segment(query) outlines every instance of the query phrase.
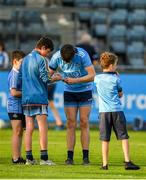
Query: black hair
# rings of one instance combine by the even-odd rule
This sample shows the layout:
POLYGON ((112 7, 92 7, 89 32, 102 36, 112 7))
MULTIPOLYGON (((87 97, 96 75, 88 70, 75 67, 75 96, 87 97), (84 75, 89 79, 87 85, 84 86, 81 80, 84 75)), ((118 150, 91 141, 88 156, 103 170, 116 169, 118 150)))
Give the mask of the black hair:
POLYGON ((62 58, 64 61, 69 63, 74 55, 75 55, 76 51, 75 47, 73 45, 69 44, 66 44, 62 46, 61 50, 61 54, 62 58))

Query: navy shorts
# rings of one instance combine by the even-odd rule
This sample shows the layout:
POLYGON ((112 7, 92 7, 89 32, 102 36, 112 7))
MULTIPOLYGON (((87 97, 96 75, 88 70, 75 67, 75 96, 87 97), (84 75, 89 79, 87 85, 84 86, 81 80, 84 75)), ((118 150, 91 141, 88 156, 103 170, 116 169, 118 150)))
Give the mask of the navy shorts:
POLYGON ((49 101, 53 101, 54 97, 55 90, 56 88, 56 84, 50 84, 48 87, 48 99, 49 101))
POLYGON ((92 104, 92 91, 90 90, 91 91, 77 92, 69 92, 65 91, 64 94, 64 106, 67 107, 78 107, 87 106, 91 106, 92 104))
POLYGON ((8 113, 9 118, 11 121, 14 120, 18 120, 22 121, 22 127, 25 128, 26 127, 25 116, 24 114, 12 113, 8 113))
POLYGON ((107 112, 99 113, 99 124, 100 136, 100 140, 105 141, 110 141, 111 131, 113 127, 113 129, 116 135, 117 139, 121 140, 126 139, 130 138, 129 137, 127 132, 126 123, 126 119, 123 111, 118 111, 120 112, 107 112))

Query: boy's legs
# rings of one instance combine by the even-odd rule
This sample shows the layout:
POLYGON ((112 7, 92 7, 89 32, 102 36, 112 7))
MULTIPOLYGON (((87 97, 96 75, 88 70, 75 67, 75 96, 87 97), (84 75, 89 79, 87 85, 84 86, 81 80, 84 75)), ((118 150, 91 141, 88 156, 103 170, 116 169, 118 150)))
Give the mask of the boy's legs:
POLYGON ((108 162, 108 158, 109 148, 109 141, 102 141, 102 163, 103 161, 102 165, 103 167, 107 166, 108 162))
POLYGON ((21 120, 11 120, 12 130, 12 154, 13 160, 17 160, 20 156, 21 158, 21 151, 22 137, 23 133, 22 124, 21 120))
POLYGON ((48 130, 47 117, 47 115, 43 114, 41 115, 37 115, 36 117, 39 129, 40 141, 40 146, 41 150, 47 150, 48 146, 48 138, 47 134, 48 130))
POLYGON ((123 139, 122 141, 122 145, 124 156, 125 162, 129 162, 130 161, 129 152, 129 143, 128 139, 123 139))

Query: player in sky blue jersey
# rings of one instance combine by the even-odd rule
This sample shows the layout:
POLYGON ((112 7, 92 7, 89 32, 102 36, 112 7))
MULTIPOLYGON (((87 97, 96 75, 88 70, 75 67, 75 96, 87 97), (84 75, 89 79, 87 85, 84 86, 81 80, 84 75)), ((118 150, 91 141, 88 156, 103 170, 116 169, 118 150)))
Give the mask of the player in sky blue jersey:
POLYGON ((49 64, 50 71, 50 75, 51 74, 58 70, 62 74, 64 83, 64 101, 65 111, 67 119, 67 148, 68 148, 66 164, 73 164, 73 160, 74 148, 76 139, 75 135, 75 131, 77 124, 77 114, 79 110, 80 123, 81 133, 81 141, 83 153, 83 164, 89 164, 89 122, 88 124, 90 111, 91 110, 92 96, 93 82, 95 74, 95 71, 88 54, 86 51, 81 48, 75 47, 69 44, 65 44, 59 51, 54 54, 49 64))
POLYGON ((23 132, 23 127, 25 127, 25 116, 23 115, 22 104, 22 100, 21 95, 22 97, 21 87, 20 83, 18 81, 18 75, 20 66, 22 62, 22 58, 26 55, 21 51, 19 51, 17 50, 12 52, 12 63, 13 67, 8 76, 8 80, 9 94, 7 104, 7 110, 9 117, 11 121, 12 129, 12 162, 15 164, 19 163, 21 164, 23 163, 24 165, 25 161, 21 156, 21 148, 23 132))
POLYGON ((103 73, 96 75, 94 80, 97 90, 99 97, 99 120, 100 138, 102 142, 102 161, 103 159, 102 167, 103 171, 108 169, 108 158, 109 144, 111 133, 112 127, 118 139, 122 141, 122 145, 124 154, 125 164, 125 169, 128 170, 136 170, 141 168, 130 161, 129 152, 129 144, 128 139, 129 137, 127 131, 126 124, 126 120, 122 107, 120 100, 120 98, 123 95, 122 90, 120 79, 118 74, 116 71, 118 59, 116 55, 108 52, 105 52, 101 54, 100 59, 100 64, 103 70, 103 73))
POLYGON ((34 121, 36 118, 38 125, 39 129, 40 145, 40 165, 51 165, 55 164, 52 161, 48 160, 48 149, 47 151, 48 145, 48 134, 47 136, 48 128, 47 120, 48 110, 48 85, 51 81, 60 80, 62 76, 55 76, 50 79, 48 70, 48 66, 47 61, 45 57, 52 51, 54 46, 52 40, 48 37, 47 36, 40 38, 41 39, 37 42, 33 51, 28 54, 23 60, 21 68, 20 67, 19 79, 22 80, 22 103, 24 111, 24 113, 26 117, 26 128, 25 139, 26 159, 26 163, 27 165, 36 164, 36 162, 34 158, 33 159, 32 146, 32 136, 34 128, 34 121))

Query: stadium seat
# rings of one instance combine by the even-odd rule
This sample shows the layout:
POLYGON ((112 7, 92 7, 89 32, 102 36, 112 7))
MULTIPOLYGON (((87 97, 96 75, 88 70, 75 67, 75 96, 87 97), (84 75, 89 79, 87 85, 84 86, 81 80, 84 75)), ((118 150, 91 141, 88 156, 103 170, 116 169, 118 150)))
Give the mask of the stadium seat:
POLYGON ((129 2, 129 7, 132 9, 145 9, 146 7, 146 0, 132 0, 130 1, 129 2))
POLYGON ((128 16, 128 14, 127 10, 121 9, 117 9, 119 10, 116 10, 112 12, 111 13, 109 17, 109 20, 110 24, 126 24, 128 16))
POLYGON ((109 9, 110 7, 110 1, 112 0, 92 0, 92 4, 93 8, 105 8, 109 9))
POLYGON ((132 42, 132 44, 129 44, 127 48, 127 54, 130 64, 137 67, 139 66, 143 66, 144 64, 144 43, 142 42, 132 42))
POLYGON ((43 7, 47 4, 47 0, 26 0, 26 6, 37 7, 43 7))
POLYGON ((83 0, 85 1, 81 0, 74 0, 75 6, 78 7, 90 7, 91 5, 91 0, 83 0))
POLYGON ((133 29, 129 29, 127 35, 127 39, 130 41, 144 41, 145 34, 146 30, 144 26, 142 25, 137 26, 139 25, 136 26, 136 25, 131 28, 133 29))
POLYGON ((78 14, 79 20, 82 22, 90 21, 91 13, 89 12, 81 12, 79 13, 78 14))
POLYGON ((13 5, 22 6, 26 4, 25 0, 5 0, 4 3, 4 5, 13 5))
POLYGON ((94 24, 106 24, 108 19, 108 12, 106 11, 98 11, 94 13, 93 14, 91 17, 91 23, 94 24))
POLYGON ((110 27, 108 35, 109 40, 119 40, 124 41, 126 39, 127 29, 125 25, 115 25, 111 27, 110 27))
POLYGON ((110 44, 111 49, 116 53, 121 54, 122 53, 126 53, 126 42, 124 41, 114 40, 116 41, 111 41, 109 42, 110 44))
POLYGON ((128 19, 128 23, 129 25, 138 24, 146 24, 146 11, 144 10, 136 10, 131 13, 129 13, 128 19))
POLYGON ((62 5, 65 6, 74 6, 74 0, 62 0, 62 5))
POLYGON ((111 0, 111 8, 120 8, 121 9, 122 8, 127 9, 129 4, 129 0, 111 0))
POLYGON ((106 36, 108 31, 107 26, 106 24, 96 24, 93 30, 94 31, 94 35, 97 37, 101 37, 106 36))

